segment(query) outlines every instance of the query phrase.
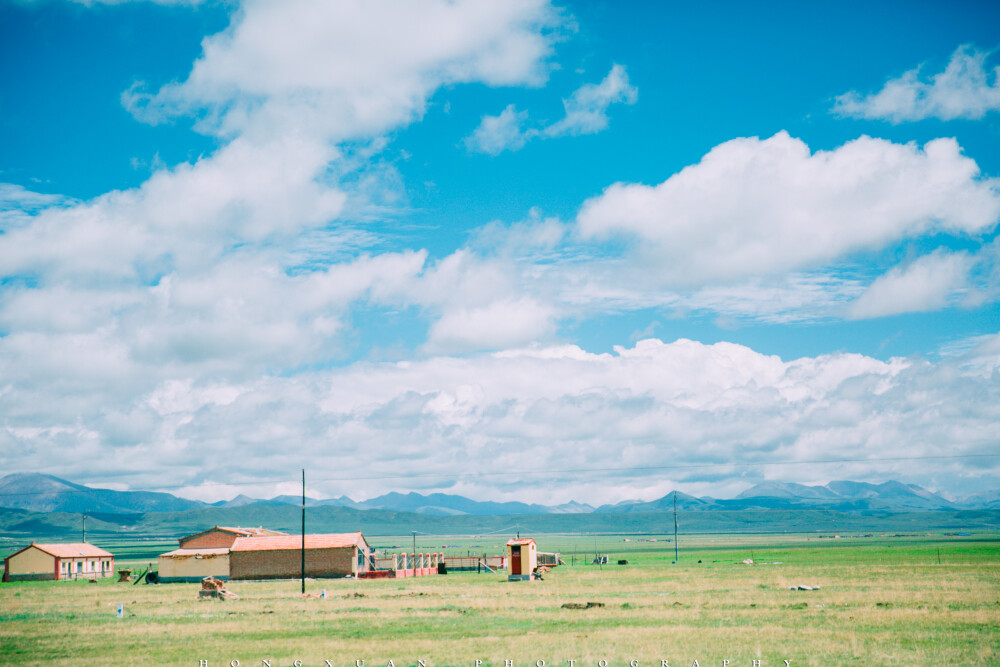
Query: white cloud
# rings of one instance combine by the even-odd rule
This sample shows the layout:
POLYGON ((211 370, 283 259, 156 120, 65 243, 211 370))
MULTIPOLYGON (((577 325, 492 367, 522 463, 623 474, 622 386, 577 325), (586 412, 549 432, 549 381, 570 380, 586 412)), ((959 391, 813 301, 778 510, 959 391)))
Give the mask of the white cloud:
POLYGON ((499 116, 483 116, 480 124, 469 137, 464 140, 467 150, 486 153, 495 156, 506 150, 516 151, 523 147, 531 136, 522 129, 528 115, 526 111, 517 112, 513 104, 507 106, 499 116))
POLYGON ((638 91, 630 82, 623 66, 615 64, 607 76, 598 84, 586 84, 577 89, 569 98, 563 100, 565 114, 562 119, 546 126, 523 129, 528 117, 528 111, 517 111, 514 105, 508 105, 499 116, 483 116, 480 124, 465 141, 468 150, 497 155, 506 150, 517 151, 534 138, 547 138, 571 135, 595 134, 606 129, 609 123, 608 109, 611 104, 620 103, 631 105, 637 101, 638 91))
POLYGON ((557 13, 543 0, 518 0, 502 3, 432 0, 420 3, 386 0, 371 2, 354 1, 331 3, 320 0, 291 0, 279 4, 260 0, 246 2, 231 29, 203 41, 204 52, 185 82, 167 85, 154 94, 144 93, 140 86, 124 94, 126 105, 139 117, 153 122, 176 114, 204 111, 203 130, 223 135, 269 136, 288 127, 296 132, 339 140, 377 134, 422 115, 429 94, 442 85, 478 81, 491 85, 540 85, 547 78, 544 63, 552 48, 546 31, 560 23, 557 13))
POLYGON ((615 183, 601 195, 585 202, 577 218, 579 234, 588 241, 621 236, 635 241, 632 252, 640 267, 665 281, 682 285, 774 274, 824 264, 857 250, 879 248, 901 239, 936 232, 967 235, 989 232, 1000 217, 1000 190, 996 179, 981 178, 975 161, 962 155, 954 139, 935 139, 922 148, 862 136, 834 150, 813 152, 801 141, 782 132, 768 139, 748 138, 731 140, 712 149, 699 163, 688 167, 657 186, 615 183))
POLYGON ((839 115, 875 119, 883 119, 896 123, 933 118, 944 120, 983 118, 988 112, 1000 110, 1000 66, 988 72, 985 61, 992 53, 977 50, 970 45, 963 45, 954 52, 945 70, 927 78, 921 76, 921 68, 908 71, 898 78, 890 79, 879 92, 863 96, 854 90, 838 97, 832 110, 839 115))
POLYGON ((431 327, 425 349, 432 353, 448 352, 457 353, 472 351, 502 349, 549 337, 555 328, 555 313, 552 308, 526 296, 515 300, 500 300, 472 307, 459 307, 448 310, 431 327))
POLYGON ((336 153, 316 143, 289 140, 257 145, 238 138, 209 158, 157 172, 139 188, 113 192, 73 207, 53 207, 39 212, 30 223, 0 237, 0 264, 5 275, 34 272, 49 280, 141 280, 145 271, 195 270, 212 265, 233 246, 268 244, 276 240, 288 240, 301 230, 325 224, 340 213, 346 197, 336 186, 319 183, 316 176, 336 153))
POLYGON ((906 265, 896 267, 874 281, 858 299, 849 305, 847 312, 849 318, 854 319, 872 318, 911 312, 920 312, 939 309, 948 305, 953 295, 967 286, 968 273, 971 265, 971 258, 965 253, 937 252, 917 259, 906 265))
MULTIPOLYGON (((30 404, 8 400, 8 421, 0 435, 11 469, 36 469, 39 454, 56 445, 65 454, 45 470, 84 481, 111 476, 119 466, 141 466, 130 478, 136 487, 198 485, 202 481, 247 482, 297 474, 285 458, 292 449, 310 461, 310 482, 325 495, 373 496, 388 484, 397 489, 448 490, 454 482, 484 498, 516 492, 535 502, 578 500, 601 503, 666 492, 674 483, 717 495, 736 473, 754 481, 765 475, 797 482, 802 476, 880 481, 892 477, 958 491, 978 476, 996 475, 994 462, 970 459, 884 463, 745 467, 760 462, 993 453, 1000 410, 1000 384, 966 358, 934 363, 902 360, 883 362, 856 354, 837 354, 786 361, 739 345, 647 340, 609 354, 593 354, 572 345, 534 347, 466 358, 438 357, 395 363, 362 363, 290 377, 255 377, 244 382, 164 381, 112 403, 98 399, 62 413, 43 411, 49 421, 34 419, 35 430, 18 429, 30 404), (708 465, 704 470, 463 477, 480 472, 617 468, 708 465), (383 480, 350 479, 399 475, 404 473, 431 477, 383 480), (169 455, 171 467, 156 465, 169 455)), ((987 342, 965 356, 997 355, 987 342)))
POLYGON ((545 128, 542 132, 548 136, 554 136, 592 134, 602 131, 608 127, 607 109, 611 104, 620 103, 631 105, 637 101, 638 91, 630 82, 623 66, 615 64, 607 76, 598 84, 586 84, 574 92, 571 97, 563 101, 565 109, 565 118, 545 128))
POLYGON ((0 233, 8 233, 15 229, 29 225, 37 214, 47 209, 52 208, 69 206, 77 202, 69 198, 59 195, 45 194, 31 191, 19 185, 7 183, 0 183, 0 233))
MULTIPOLYGON (((151 122, 187 113, 226 142, 218 151, 193 163, 158 169, 143 186, 81 202, 0 186, 0 274, 11 279, 0 293, 0 451, 9 470, 43 470, 87 483, 126 472, 138 488, 186 484, 202 493, 204 480, 253 481, 284 474, 289 450, 314 460, 317 479, 408 472, 442 475, 417 484, 447 485, 463 472, 556 468, 722 464, 852 453, 975 451, 995 446, 998 397, 986 353, 953 367, 837 355, 786 362, 736 345, 646 341, 608 355, 552 344, 560 317, 594 310, 665 304, 767 315, 763 301, 784 315, 820 298, 840 304, 858 285, 807 273, 673 295, 649 277, 651 269, 671 260, 659 277, 691 276, 697 281, 775 272, 841 258, 843 253, 930 231, 978 235, 996 222, 997 188, 947 139, 919 148, 866 139, 815 156, 788 136, 730 142, 658 188, 618 185, 584 207, 575 239, 568 224, 536 215, 506 228, 497 223, 475 232, 468 248, 432 262, 425 251, 375 252, 379 241, 360 219, 393 203, 389 168, 367 179, 385 134, 421 116, 431 95, 442 86, 477 81, 490 85, 542 85, 559 13, 544 2, 252 2, 234 15, 230 30, 209 39, 187 79, 148 94, 138 85, 122 96, 136 115, 151 122), (354 303, 419 311, 430 321, 419 361, 347 364, 344 351, 354 303), (648 254, 607 258, 595 240, 623 230, 641 238, 648 254), (611 207, 612 195, 650 202, 649 207, 611 207), (341 145, 346 138, 366 146, 353 154, 341 145)), ((610 104, 635 102, 635 90, 617 65, 601 83, 585 85, 564 101, 566 118, 536 132, 551 136, 601 131, 610 104)), ((707 493, 713 483, 696 475, 671 473, 671 478, 559 479, 532 499, 551 503, 551 494, 597 502, 662 491, 675 482, 707 493)), ((330 494, 374 495, 383 482, 328 484, 330 494)), ((526 491, 523 478, 502 479, 498 494, 526 491)))
MULTIPOLYGON (((85 203, 34 193, 10 184, 0 189, 0 275, 15 279, 0 298, 0 323, 11 328, 11 336, 0 340, 0 350, 23 355, 22 379, 30 383, 30 363, 60 347, 87 348, 97 357, 114 350, 123 372, 150 372, 151 383, 172 372, 190 378, 216 373, 246 375, 327 361, 340 352, 347 315, 353 302, 424 305, 438 315, 449 307, 470 309, 462 297, 434 293, 433 275, 416 288, 427 253, 413 252, 354 258, 379 240, 364 230, 365 218, 392 205, 391 169, 370 167, 385 142, 371 136, 410 121, 421 114, 428 98, 441 85, 478 81, 491 85, 535 85, 544 82, 551 30, 561 21, 557 12, 541 0, 494 4, 471 2, 323 2, 299 0, 280 4, 251 0, 234 13, 230 29, 203 42, 204 52, 187 79, 146 96, 134 88, 123 97, 142 118, 157 120, 174 113, 203 114, 202 127, 230 138, 220 150, 193 163, 158 169, 140 188, 110 192, 85 203), (339 148, 336 142, 349 137, 363 148, 339 148), (345 212, 360 223, 343 222, 345 212)), ((494 298, 510 299, 510 289, 494 298)))
POLYGON ((162 5, 193 6, 199 5, 213 0, 71 0, 69 1, 87 6, 100 5, 118 5, 136 2, 148 2, 162 5))

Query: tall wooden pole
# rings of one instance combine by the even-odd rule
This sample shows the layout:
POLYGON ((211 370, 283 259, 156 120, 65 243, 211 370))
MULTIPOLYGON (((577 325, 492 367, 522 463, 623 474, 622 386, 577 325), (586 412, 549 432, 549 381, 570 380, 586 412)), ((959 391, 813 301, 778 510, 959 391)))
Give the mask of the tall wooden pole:
POLYGON ((87 515, 83 514, 85 515, 82 515, 82 542, 86 543, 86 525, 87 515))
POLYGON ((305 486, 305 471, 303 467, 302 472, 302 515, 301 520, 302 526, 301 530, 302 534, 301 541, 301 590, 302 594, 305 594, 305 514, 306 503, 305 486))
POLYGON ((675 564, 679 559, 678 536, 677 507, 677 492, 678 491, 674 490, 673 504, 674 508, 674 530, 675 538, 674 536, 675 552, 675 564))

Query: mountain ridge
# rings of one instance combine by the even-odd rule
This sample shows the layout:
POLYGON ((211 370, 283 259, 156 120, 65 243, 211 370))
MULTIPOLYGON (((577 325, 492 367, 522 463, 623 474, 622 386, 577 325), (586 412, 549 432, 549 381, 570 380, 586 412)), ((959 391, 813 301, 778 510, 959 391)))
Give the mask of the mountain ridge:
MULTIPOLYGON (((485 516, 569 514, 626 514, 671 511, 676 496, 678 508, 687 511, 766 509, 830 509, 847 512, 966 509, 994 509, 1000 507, 1000 492, 994 491, 974 495, 959 501, 951 501, 918 486, 891 480, 879 484, 839 480, 819 487, 787 482, 765 481, 742 492, 732 499, 698 498, 675 490, 653 501, 628 500, 596 507, 574 501, 553 506, 516 502, 479 501, 457 495, 438 493, 427 494, 390 492, 364 501, 355 501, 345 496, 327 499, 306 498, 307 507, 335 506, 358 510, 375 510, 412 513, 444 517, 466 515, 485 516)), ((153 512, 171 512, 212 508, 300 506, 303 497, 288 495, 265 499, 254 498, 241 494, 230 500, 210 503, 180 498, 164 492, 140 491, 119 491, 87 487, 50 475, 38 473, 13 473, 0 478, 0 507, 40 512, 69 512, 95 514, 129 514, 153 512)))

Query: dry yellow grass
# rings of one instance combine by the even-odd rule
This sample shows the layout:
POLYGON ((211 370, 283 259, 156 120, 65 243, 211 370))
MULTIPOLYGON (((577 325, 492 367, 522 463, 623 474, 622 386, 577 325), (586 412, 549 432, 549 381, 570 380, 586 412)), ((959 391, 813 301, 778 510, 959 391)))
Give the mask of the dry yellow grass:
POLYGON ((884 545, 847 545, 821 549, 789 537, 781 564, 737 565, 746 543, 729 552, 717 538, 706 538, 701 545, 691 545, 681 565, 669 565, 673 553, 635 552, 628 567, 560 567, 538 583, 507 583, 502 575, 463 574, 400 580, 307 582, 311 594, 327 589, 327 599, 300 599, 298 582, 234 582, 230 586, 241 599, 227 602, 198 601, 196 584, 137 586, 107 582, 17 584, 0 586, 0 662, 7 664, 104 664, 211 665, 291 665, 296 658, 306 665, 387 665, 469 665, 503 666, 506 659, 521 667, 544 660, 547 665, 597 666, 600 660, 623 667, 633 660, 643 667, 690 665, 751 665, 754 658, 766 665, 819 665, 1000 664, 1000 561, 995 540, 971 549, 944 543, 945 563, 928 562, 926 546, 902 543, 886 558, 884 545), (605 606, 586 610, 563 609, 563 603, 597 601, 605 606), (789 591, 796 584, 820 585, 819 591, 789 591), (125 602, 126 618, 115 619, 115 603, 125 602))

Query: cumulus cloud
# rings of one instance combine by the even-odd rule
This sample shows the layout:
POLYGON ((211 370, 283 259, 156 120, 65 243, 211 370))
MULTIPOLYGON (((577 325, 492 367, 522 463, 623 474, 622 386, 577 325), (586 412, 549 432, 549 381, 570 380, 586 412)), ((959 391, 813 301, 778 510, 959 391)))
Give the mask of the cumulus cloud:
POLYGON ((523 297, 515 300, 501 300, 466 308, 460 307, 449 310, 432 325, 425 348, 432 353, 443 351, 459 352, 501 349, 548 337, 555 329, 555 313, 552 308, 540 303, 529 297, 523 297))
POLYGON ((630 82, 623 66, 615 64, 607 76, 598 84, 586 84, 574 92, 571 97, 563 101, 566 116, 559 121, 545 128, 542 132, 547 136, 579 135, 597 133, 607 128, 609 122, 607 114, 608 107, 613 103, 635 104, 638 97, 638 91, 630 82))
POLYGON ((483 116, 480 124, 469 137, 464 140, 466 147, 471 151, 486 153, 495 156, 506 150, 516 151, 521 149, 532 136, 536 136, 537 132, 533 130, 528 132, 522 128, 528 117, 528 112, 516 110, 515 106, 511 103, 497 116, 483 116))
POLYGON ((948 305, 950 298, 966 287, 972 259, 965 253, 936 252, 918 259, 906 265, 897 267, 875 280, 857 300, 851 303, 847 310, 848 317, 854 319, 872 318, 911 312, 920 312, 939 309, 948 305))
POLYGON ((988 71, 986 61, 992 52, 980 51, 969 45, 963 45, 954 52, 945 70, 929 77, 922 76, 922 68, 913 69, 894 79, 890 79, 879 92, 866 95, 853 91, 838 96, 832 111, 842 116, 887 120, 896 123, 934 118, 943 120, 964 119, 980 119, 990 112, 1000 110, 1000 66, 988 71))
POLYGON ((223 147, 193 163, 160 168, 137 189, 113 191, 84 203, 31 192, 10 184, 0 188, 0 274, 10 285, 0 297, 0 321, 13 332, 0 345, 17 346, 28 362, 61 345, 116 350, 125 366, 183 367, 186 373, 217 372, 247 363, 245 372, 328 360, 336 351, 351 304, 360 297, 377 304, 413 302, 443 313, 446 300, 468 311, 468 303, 410 285, 424 268, 426 252, 408 252, 346 260, 329 249, 348 248, 352 258, 378 241, 341 218, 347 213, 361 219, 383 203, 368 164, 385 144, 371 136, 414 119, 422 113, 428 96, 442 85, 478 81, 491 85, 535 85, 544 82, 552 30, 561 19, 545 1, 531 0, 497 4, 471 2, 331 3, 299 0, 278 5, 252 0, 235 12, 230 29, 203 42, 204 51, 187 79, 148 94, 135 85, 122 98, 139 117, 154 121, 179 113, 201 116, 201 128, 225 136, 223 147), (349 137, 371 148, 347 149, 337 143, 349 137))
MULTIPOLYGON (((49 426, 29 432, 17 427, 18 400, 0 437, 14 469, 47 447, 57 446, 66 454, 48 471, 90 481, 112 477, 122 461, 151 463, 129 480, 136 486, 201 486, 201 482, 271 480, 298 472, 287 465, 286 452, 293 449, 310 461, 310 478, 325 495, 376 496, 387 482, 367 478, 405 473, 423 476, 390 481, 395 489, 463 491, 489 498, 516 494, 544 504, 574 499, 601 503, 666 492, 670 486, 720 493, 709 479, 744 475, 744 485, 765 476, 798 480, 803 475, 880 480, 895 477, 957 492, 978 476, 996 474, 991 462, 957 459, 936 464, 932 472, 919 461, 768 467, 766 462, 909 457, 941 453, 978 454, 995 451, 1000 387, 979 369, 968 370, 956 359, 934 364, 911 360, 881 361, 855 354, 837 354, 786 361, 736 344, 646 340, 608 354, 594 354, 572 345, 534 347, 462 358, 436 357, 397 363, 362 363, 291 377, 257 377, 239 383, 204 380, 180 383, 166 380, 117 404, 115 411, 95 400, 84 421, 44 422, 49 426), (706 466, 702 469, 559 474, 548 470, 706 466), (499 476, 491 473, 528 469, 544 474, 499 476), (168 470, 152 464, 167 454, 173 463, 168 470), (70 440, 94 445, 62 450, 70 440), (92 449, 103 452, 103 460, 87 459, 92 449)), ((987 355, 988 343, 965 355, 987 355)))
POLYGON ((61 195, 45 194, 31 191, 19 185, 7 183, 0 183, 0 233, 8 233, 20 227, 26 226, 32 222, 35 215, 47 209, 68 206, 76 202, 72 199, 61 195))
MULTIPOLYGON (((156 122, 180 115, 197 118, 199 129, 220 137, 221 149, 192 163, 158 167, 144 185, 81 202, 0 185, 0 399, 4 405, 0 449, 8 469, 45 471, 96 485, 124 474, 137 487, 178 486, 207 499, 220 490, 207 482, 225 479, 228 493, 285 473, 290 450, 314 461, 316 479, 347 478, 322 489, 329 494, 375 495, 385 484, 359 479, 405 471, 432 476, 399 484, 483 493, 493 486, 460 475, 484 470, 552 469, 671 465, 723 466, 786 459, 940 451, 979 452, 996 446, 995 346, 983 344, 953 363, 886 362, 845 354, 786 361, 735 345, 647 340, 605 355, 558 343, 559 320, 575 314, 653 305, 785 316, 825 297, 827 309, 858 295, 859 284, 811 273, 774 274, 843 257, 844 253, 927 232, 979 235, 996 223, 997 189, 950 140, 903 146, 866 138, 824 154, 786 136, 731 141, 660 186, 617 185, 586 204, 574 225, 536 214, 512 226, 494 222, 472 234, 468 247, 436 260, 419 250, 386 251, 359 219, 393 199, 371 191, 368 167, 385 143, 378 138, 420 117, 436 89, 466 82, 532 86, 544 84, 558 12, 543 2, 270 2, 251 0, 235 13, 229 30, 208 39, 188 78, 151 92, 138 83, 122 99, 139 119, 156 122), (419 311, 415 359, 396 363, 348 362, 344 350, 356 305, 419 311), (598 241, 624 232, 642 242, 629 255, 608 258, 598 241), (695 280, 690 294, 670 293, 648 275, 695 280), (754 276, 739 287, 705 283, 754 276)), ((613 480, 556 476, 531 499, 608 501, 669 490, 668 484, 709 493, 711 482, 690 473, 643 477, 622 473, 613 480)), ((636 101, 623 68, 616 66, 601 83, 585 85, 564 101, 565 118, 534 130, 540 137, 593 133, 606 127, 610 104, 636 101)), ((533 131, 513 106, 495 148, 533 131)), ((493 493, 524 495, 524 475, 511 475, 493 493)), ((957 461, 939 482, 945 486, 970 470, 957 461)), ((847 467, 830 475, 859 476, 847 467)))
POLYGON ((225 136, 239 134, 268 136, 283 128, 339 140, 377 134, 422 115, 429 95, 441 85, 478 81, 491 85, 540 85, 546 79, 545 60, 551 49, 550 29, 557 26, 560 18, 544 0, 519 0, 501 3, 433 0, 419 3, 382 0, 377 2, 298 0, 280 3, 253 0, 246 2, 231 29, 203 41, 203 54, 185 81, 166 85, 155 93, 147 93, 138 85, 123 96, 126 106, 139 118, 155 122, 178 114, 204 112, 202 130, 225 136))
POLYGON ((1000 188, 996 179, 982 178, 975 161, 963 155, 955 139, 936 139, 921 147, 862 137, 833 150, 811 153, 805 143, 782 132, 768 139, 738 138, 715 147, 697 164, 688 167, 657 186, 617 183, 584 204, 577 218, 578 233, 587 240, 621 237, 634 241, 632 252, 642 268, 668 282, 684 284, 730 280, 820 265, 858 250, 878 248, 904 238, 935 232, 970 235, 989 232, 1000 217, 1000 188))
POLYGON ((487 153, 495 156, 506 150, 517 151, 534 138, 549 138, 570 135, 594 134, 605 130, 609 125, 608 108, 614 103, 635 104, 639 92, 630 82, 623 66, 615 64, 607 76, 599 84, 586 84, 577 89, 569 98, 563 100, 565 115, 560 120, 545 126, 529 128, 524 128, 528 118, 528 111, 517 111, 514 105, 510 105, 498 116, 483 116, 480 124, 465 141, 466 147, 471 151, 487 153))

